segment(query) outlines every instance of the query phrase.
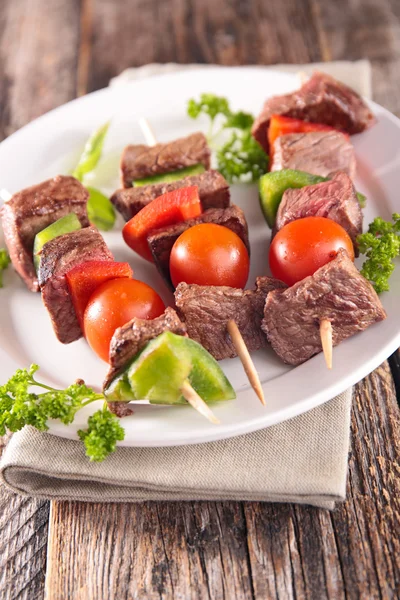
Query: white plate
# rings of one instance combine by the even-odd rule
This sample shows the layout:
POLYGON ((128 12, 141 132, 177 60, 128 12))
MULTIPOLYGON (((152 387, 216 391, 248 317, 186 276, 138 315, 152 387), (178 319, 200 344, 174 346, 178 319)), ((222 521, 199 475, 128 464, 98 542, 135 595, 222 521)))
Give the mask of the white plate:
MULTIPOLYGON (((208 126, 205 120, 193 121, 186 116, 187 99, 208 91, 228 97, 234 109, 243 109, 256 114, 267 96, 289 92, 300 84, 294 75, 245 68, 219 68, 164 75, 113 89, 105 89, 74 101, 47 114, 17 132, 0 145, 1 186, 13 192, 57 174, 70 172, 87 137, 93 130, 112 116, 112 123, 105 150, 106 158, 96 171, 94 184, 111 193, 117 186, 117 168, 120 151, 128 143, 144 141, 136 121, 141 116, 148 117, 160 141, 166 141, 208 126)), ((262 379, 267 405, 264 409, 249 386, 238 359, 222 361, 221 365, 237 392, 237 400, 214 406, 214 411, 221 421, 220 426, 212 425, 189 407, 158 407, 138 405, 133 416, 123 420, 126 436, 123 446, 164 446, 205 442, 247 433, 291 418, 323 403, 358 381, 374 369, 400 345, 400 313, 397 306, 400 293, 400 268, 392 275, 390 293, 381 296, 388 315, 387 320, 346 341, 334 350, 334 369, 326 370, 321 354, 293 370, 285 366, 270 349, 254 354, 254 360, 262 379)), ((5 382, 15 369, 37 363, 41 366, 40 375, 49 382, 64 388, 78 377, 95 387, 100 386, 107 368, 90 350, 83 340, 65 347, 57 341, 39 295, 28 292, 15 274, 8 272, 6 276, 7 287, 0 292, 0 382, 5 382)), ((365 211, 365 224, 378 214, 387 219, 394 210, 400 212, 400 121, 380 106, 371 103, 379 123, 366 133, 353 137, 358 163, 357 189, 367 195, 368 201, 365 211)), ((232 188, 232 201, 244 209, 249 224, 252 255, 249 288, 253 285, 256 275, 268 274, 267 257, 270 232, 260 212, 256 186, 240 185, 232 188)), ((154 267, 136 256, 124 245, 119 227, 103 236, 118 261, 130 261, 137 277, 154 286, 168 302, 171 298, 154 267)), ((50 432, 75 439, 77 429, 84 425, 88 416, 81 411, 71 427, 52 422, 50 432)))

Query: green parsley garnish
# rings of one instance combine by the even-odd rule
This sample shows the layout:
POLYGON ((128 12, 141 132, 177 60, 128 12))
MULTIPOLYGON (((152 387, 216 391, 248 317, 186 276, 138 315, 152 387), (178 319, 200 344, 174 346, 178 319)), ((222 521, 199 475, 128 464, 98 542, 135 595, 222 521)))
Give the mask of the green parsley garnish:
POLYGON ((251 127, 255 118, 250 114, 242 111, 232 112, 226 98, 217 96, 209 93, 201 94, 199 102, 193 99, 189 100, 187 110, 189 116, 194 119, 201 114, 207 115, 210 120, 208 139, 210 146, 216 149, 217 167, 224 177, 231 183, 242 181, 257 181, 261 175, 265 173, 268 165, 268 157, 260 146, 251 135, 251 127), (223 132, 231 130, 228 140, 216 147, 216 141, 223 132))
MULTIPOLYGON (((94 401, 104 399, 103 395, 96 392, 79 381, 64 390, 55 389, 36 380, 34 375, 40 368, 36 365, 32 365, 29 369, 18 369, 6 384, 0 387, 0 436, 5 434, 7 430, 14 432, 20 430, 26 425, 30 425, 41 431, 48 430, 48 419, 57 419, 67 425, 72 423, 76 414, 80 409, 94 401), (38 389, 45 390, 38 393, 38 389)), ((85 445, 87 455, 91 461, 102 461, 115 450, 117 441, 124 440, 124 429, 120 424, 118 418, 109 411, 105 402, 104 408, 99 410, 89 417, 87 429, 78 431, 78 435, 85 445)))
POLYGON ((359 235, 357 241, 359 247, 360 253, 365 255, 366 259, 361 270, 362 275, 371 282, 377 293, 388 291, 389 287, 388 281, 395 267, 394 260, 400 253, 400 214, 394 212, 392 222, 386 221, 380 217, 376 218, 370 224, 367 232, 359 235))
POLYGON ((4 287, 3 286, 3 273, 8 267, 11 261, 8 253, 6 249, 2 248, 0 250, 0 288, 4 287))

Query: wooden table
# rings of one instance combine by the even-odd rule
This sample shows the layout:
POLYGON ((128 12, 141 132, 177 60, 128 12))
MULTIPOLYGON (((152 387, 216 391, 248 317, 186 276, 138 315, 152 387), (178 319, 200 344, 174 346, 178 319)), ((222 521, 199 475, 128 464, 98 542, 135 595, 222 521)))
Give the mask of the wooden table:
MULTIPOLYGON (((352 418, 350 464, 347 498, 333 513, 302 506, 241 502, 214 502, 118 504, 51 503, 24 499, 0 489, 0 599, 43 599, 46 588, 48 600, 114 600, 168 598, 184 599, 223 598, 291 599, 394 598, 399 593, 400 579, 400 466, 399 439, 400 416, 394 385, 400 383, 400 358, 398 353, 355 387, 352 418)), ((80 95, 102 87, 126 67, 155 62, 250 64, 295 63, 369 57, 372 62, 375 99, 400 116, 400 4, 394 0, 268 0, 21 0, 2 0, 0 7, 0 134, 2 139, 41 114, 80 95)))

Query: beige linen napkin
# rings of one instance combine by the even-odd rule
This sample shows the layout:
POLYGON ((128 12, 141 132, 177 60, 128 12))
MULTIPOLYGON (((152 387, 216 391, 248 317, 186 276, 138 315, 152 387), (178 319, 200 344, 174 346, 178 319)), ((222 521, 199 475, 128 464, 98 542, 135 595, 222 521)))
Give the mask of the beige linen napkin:
MULTIPOLYGON (((101 464, 90 463, 84 453, 82 443, 41 433, 28 426, 12 436, 0 465, 1 478, 6 485, 17 493, 43 498, 103 502, 119 502, 155 500, 246 500, 302 503, 332 509, 335 501, 343 500, 345 496, 351 401, 351 389, 321 406, 295 418, 264 430, 226 440, 197 445, 162 448, 119 448, 101 464)), ((370 67, 368 61, 325 63, 317 67, 350 84, 362 94, 368 96, 370 91, 370 67)), ((208 68, 198 65, 149 65, 136 69, 129 69, 110 83, 123 86, 130 80, 185 68, 208 68)), ((268 68, 310 72, 316 65, 281 65, 268 68)))

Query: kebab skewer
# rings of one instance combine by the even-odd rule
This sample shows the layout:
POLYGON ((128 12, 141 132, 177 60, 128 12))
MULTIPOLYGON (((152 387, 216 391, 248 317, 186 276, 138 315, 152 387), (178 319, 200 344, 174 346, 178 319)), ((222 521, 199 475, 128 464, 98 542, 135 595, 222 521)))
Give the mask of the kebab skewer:
MULTIPOLYGON (((231 338, 237 354, 241 361, 251 386, 254 390, 257 396, 263 405, 265 405, 265 400, 259 376, 247 348, 239 329, 233 318, 227 320, 226 327, 231 338)), ((147 119, 141 117, 139 124, 146 141, 149 146, 156 147, 157 141, 153 131, 147 119)))

